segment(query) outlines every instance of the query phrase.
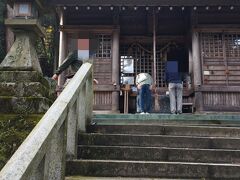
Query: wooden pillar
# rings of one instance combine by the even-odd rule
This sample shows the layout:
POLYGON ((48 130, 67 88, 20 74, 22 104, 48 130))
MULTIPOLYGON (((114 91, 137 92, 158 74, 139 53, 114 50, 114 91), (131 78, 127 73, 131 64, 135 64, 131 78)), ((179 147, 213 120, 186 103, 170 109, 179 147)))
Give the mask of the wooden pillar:
POLYGON ((156 83, 156 73, 157 75, 156 70, 156 16, 154 10, 153 13, 153 76, 152 74, 154 83, 156 83))
MULTIPOLYGON (((153 11, 153 75, 152 73, 153 78, 153 82, 154 86, 157 86, 157 70, 156 66, 157 68, 156 55, 156 21, 157 23, 156 18, 156 14, 154 10, 153 11)), ((158 99, 159 99, 157 92, 157 90, 155 94, 154 93, 154 98, 155 102, 154 105, 155 105, 154 109, 155 111, 159 111, 160 108, 158 99)))
POLYGON ((119 91, 117 91, 119 84, 119 50, 119 40, 120 32, 118 27, 116 27, 113 31, 113 43, 112 50, 113 48, 112 59, 112 82, 116 89, 116 91, 113 91, 112 94, 112 111, 114 112, 118 112, 119 110, 119 91))
POLYGON ((192 89, 193 79, 193 62, 192 51, 192 47, 189 46, 188 49, 188 59, 189 65, 188 69, 190 69, 188 71, 189 75, 189 79, 187 79, 187 87, 188 89, 192 89))
POLYGON ((189 89, 191 89, 193 82, 193 59, 192 52, 192 48, 189 44, 188 50, 188 54, 189 64, 189 69, 188 73, 189 71, 190 81, 187 83, 189 83, 188 86, 189 89))
POLYGON ((193 32, 192 35, 192 48, 193 64, 194 80, 194 85, 196 86, 200 86, 202 84, 201 77, 201 64, 200 57, 199 36, 198 32, 193 32))
POLYGON ((193 62, 192 51, 192 47, 189 47, 188 51, 189 61, 189 74, 192 75, 193 75, 193 62))
MULTIPOLYGON (((192 48, 191 53, 190 52, 192 59, 192 76, 193 80, 192 80, 195 93, 195 107, 197 112, 202 111, 203 109, 203 100, 202 93, 200 89, 202 84, 201 73, 202 73, 201 66, 200 47, 199 33, 195 30, 198 24, 198 15, 196 11, 192 10, 190 19, 191 23, 192 48)), ((190 68, 189 70, 191 70, 190 68)))
POLYGON ((199 33, 195 31, 193 31, 192 34, 192 48, 193 72, 194 80, 193 78, 195 93, 195 106, 197 111, 201 111, 203 110, 203 106, 202 93, 200 90, 201 84, 202 86, 201 71, 201 63, 200 52, 200 48, 199 33))
MULTIPOLYGON (((61 30, 60 32, 59 47, 59 57, 58 66, 60 66, 65 58, 66 56, 66 33, 61 30)), ((63 72, 59 77, 58 82, 58 86, 61 87, 62 87, 64 83, 64 79, 63 72)), ((64 25, 64 14, 62 9, 61 8, 59 15, 60 13, 60 26, 64 25)))

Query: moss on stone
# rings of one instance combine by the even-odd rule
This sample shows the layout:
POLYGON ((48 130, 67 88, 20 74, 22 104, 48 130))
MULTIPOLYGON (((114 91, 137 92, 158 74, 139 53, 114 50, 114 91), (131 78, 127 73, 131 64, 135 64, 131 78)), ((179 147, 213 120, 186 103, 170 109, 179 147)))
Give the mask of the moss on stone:
POLYGON ((14 112, 15 113, 22 114, 29 113, 27 114, 33 113, 31 114, 38 113, 43 113, 47 111, 53 102, 49 99, 44 97, 22 97, 4 96, 0 96, 0 107, 3 107, 1 108, 0 109, 0 113, 10 113, 14 112))
POLYGON ((30 115, 18 114, 0 114, 0 169, 3 169, 2 168, 8 160, 20 145, 35 126, 39 121, 43 115, 44 114, 34 114, 30 115))

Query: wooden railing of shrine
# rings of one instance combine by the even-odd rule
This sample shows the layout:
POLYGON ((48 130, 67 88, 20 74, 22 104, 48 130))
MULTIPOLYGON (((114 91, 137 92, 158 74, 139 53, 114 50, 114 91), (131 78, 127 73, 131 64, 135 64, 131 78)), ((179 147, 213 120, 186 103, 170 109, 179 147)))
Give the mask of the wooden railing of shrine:
POLYGON ((92 83, 92 65, 89 63, 84 63, 67 86, 60 95, 33 130, 21 145, 4 167, 0 173, 0 179, 3 180, 32 179, 36 180, 49 179, 64 179, 65 167, 65 163, 66 159, 74 159, 77 155, 77 131, 85 131, 87 124, 91 121, 92 111, 93 92, 92 83))

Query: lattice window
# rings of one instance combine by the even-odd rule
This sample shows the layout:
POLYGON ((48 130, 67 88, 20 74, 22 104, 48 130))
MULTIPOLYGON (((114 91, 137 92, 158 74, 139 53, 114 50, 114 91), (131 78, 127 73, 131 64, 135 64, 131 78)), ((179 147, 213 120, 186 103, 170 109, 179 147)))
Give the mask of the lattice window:
POLYGON ((201 42, 202 52, 202 56, 206 58, 218 58, 223 57, 223 39, 221 34, 219 33, 202 33, 201 36, 201 42))
POLYGON ((153 63, 153 56, 151 50, 152 46, 145 46, 142 48, 140 48, 140 46, 135 45, 132 47, 134 54, 135 59, 134 63, 135 71, 136 74, 143 73, 150 73, 148 74, 152 75, 153 63))
POLYGON ((111 58, 112 50, 112 39, 111 35, 103 34, 94 35, 96 36, 94 37, 98 40, 99 44, 97 49, 96 56, 98 58, 111 58))
MULTIPOLYGON (((156 62, 156 67, 157 75, 156 73, 157 78, 156 76, 157 80, 156 85, 158 87, 167 87, 167 84, 165 80, 166 80, 165 75, 165 66, 167 58, 167 54, 165 53, 157 52, 156 57, 157 61, 156 62)), ((159 49, 158 47, 157 49, 159 49)))
POLYGON ((224 54, 224 50, 226 54, 226 57, 234 57, 232 58, 240 57, 240 34, 219 33, 218 33, 202 33, 201 35, 201 39, 202 53, 203 57, 208 58, 223 58, 224 54))
POLYGON ((240 85, 240 75, 239 71, 240 67, 240 33, 235 33, 223 32, 221 33, 202 33, 200 37, 201 37, 201 48, 202 58, 203 82, 204 84, 219 85, 240 85))
MULTIPOLYGON (((135 78, 138 73, 142 73, 143 72, 149 73, 151 76, 153 73, 153 58, 152 45, 143 45, 136 43, 135 44, 129 45, 123 45, 120 47, 121 67, 121 83, 124 83, 125 79, 130 77, 134 77, 135 78), (128 73, 124 72, 124 61, 126 61, 126 59, 132 59, 134 63, 133 68, 133 73, 128 73)), ((159 52, 158 51, 156 58, 156 71, 157 69, 156 86, 159 87, 164 87, 166 86, 165 77, 165 58, 163 54, 159 52)), ((160 45, 156 48, 159 49, 160 45)))
POLYGON ((225 34, 225 38, 226 48, 226 57, 233 58, 239 58, 240 56, 240 34, 225 34))

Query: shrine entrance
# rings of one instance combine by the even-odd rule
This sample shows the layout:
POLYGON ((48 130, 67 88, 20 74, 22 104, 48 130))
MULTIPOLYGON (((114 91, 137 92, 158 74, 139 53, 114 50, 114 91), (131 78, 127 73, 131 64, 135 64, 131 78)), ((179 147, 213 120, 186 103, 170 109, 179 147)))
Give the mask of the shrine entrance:
POLYGON ((76 3, 79 5, 64 2, 61 6, 59 15, 61 20, 60 43, 60 52, 59 65, 66 55, 65 50, 68 43, 66 36, 71 33, 79 34, 79 32, 92 33, 99 42, 96 53, 93 57, 94 78, 99 79, 99 84, 94 87, 94 110, 104 113, 116 113, 123 112, 123 96, 122 87, 126 84, 130 85, 131 90, 129 98, 129 112, 132 113, 136 112, 136 96, 134 87, 136 75, 141 72, 146 72, 152 75, 157 88, 153 102, 154 112, 160 112, 161 100, 161 96, 164 96, 167 90, 167 84, 165 80, 165 70, 166 62, 171 61, 177 61, 180 72, 186 74, 186 81, 184 85, 183 98, 183 104, 194 107, 197 112, 212 111, 239 111, 239 67, 239 26, 240 22, 239 13, 239 8, 230 7, 223 2, 222 6, 199 4, 181 4, 169 6, 164 5, 159 2, 151 3, 151 6, 138 3, 134 4, 130 1, 123 5, 116 2, 111 5, 87 4, 83 1, 76 3))
MULTIPOLYGON (((137 91, 135 85, 135 78, 137 74, 144 72, 148 73, 153 76, 154 67, 153 54, 153 48, 151 44, 139 42, 134 42, 132 43, 124 43, 120 44, 120 48, 121 76, 120 82, 123 86, 126 84, 130 85, 131 89, 129 95, 129 103, 128 107, 129 109, 129 113, 133 113, 137 112, 137 108, 136 101, 137 91)), ((188 49, 184 43, 177 43, 173 41, 158 43, 156 50, 156 94, 152 97, 160 99, 160 96, 164 96, 168 90, 165 75, 165 70, 166 62, 170 60, 174 60, 178 62, 179 66, 179 71, 183 73, 187 76, 189 75, 188 60, 188 49)), ((124 100, 124 93, 121 93, 122 97, 120 96, 120 112, 122 112, 124 107, 123 108, 124 100)), ((155 101, 153 101, 153 112, 161 109, 154 109, 155 101)), ((186 82, 184 84, 185 91, 188 87, 186 82)))

